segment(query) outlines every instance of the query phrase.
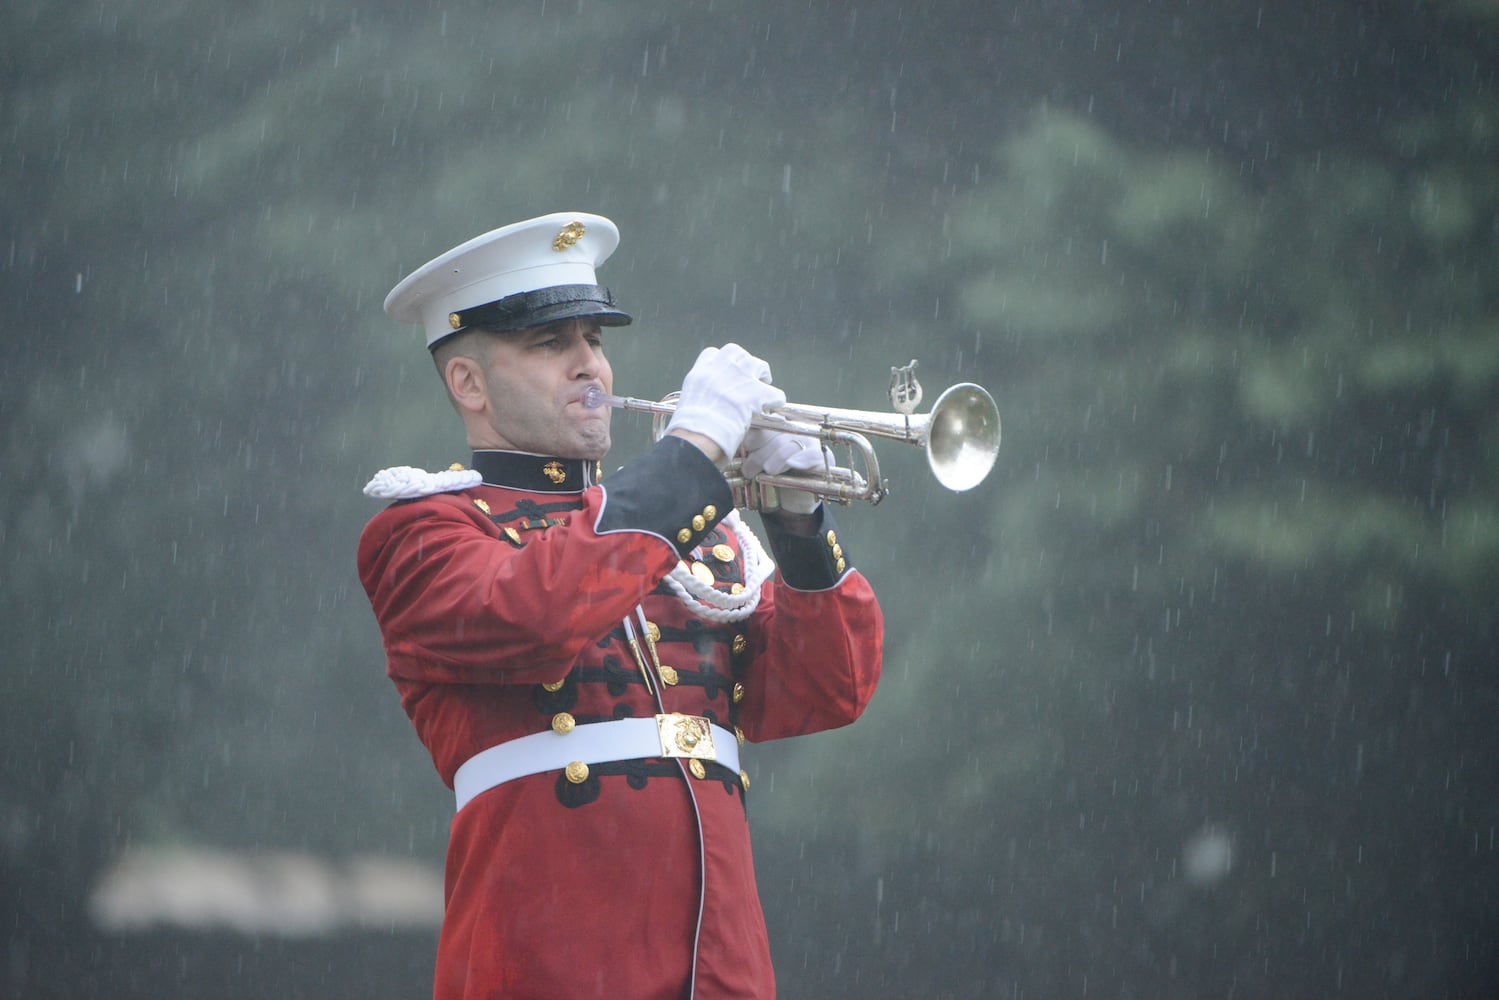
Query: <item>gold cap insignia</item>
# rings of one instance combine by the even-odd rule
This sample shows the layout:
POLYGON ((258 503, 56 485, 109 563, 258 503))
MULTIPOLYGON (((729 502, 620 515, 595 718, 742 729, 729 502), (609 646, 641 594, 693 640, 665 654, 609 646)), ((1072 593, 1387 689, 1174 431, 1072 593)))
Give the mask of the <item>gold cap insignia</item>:
POLYGON ((448 320, 452 329, 457 330, 462 326, 462 322, 460 316, 457 312, 453 312, 448 315, 448 320))
POLYGON ((586 231, 585 225, 577 221, 573 221, 563 228, 553 240, 552 249, 558 252, 562 252, 574 246, 582 238, 586 231))
POLYGON ((549 480, 555 484, 561 484, 568 477, 564 466, 560 462, 552 461, 543 466, 542 472, 549 480))

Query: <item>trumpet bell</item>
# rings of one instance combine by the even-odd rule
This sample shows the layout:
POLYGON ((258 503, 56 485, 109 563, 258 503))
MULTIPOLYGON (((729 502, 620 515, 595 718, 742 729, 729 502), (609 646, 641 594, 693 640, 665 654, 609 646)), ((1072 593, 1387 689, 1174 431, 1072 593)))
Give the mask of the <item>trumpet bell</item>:
POLYGON ((984 388, 974 383, 958 383, 944 390, 929 412, 925 450, 931 473, 943 487, 956 492, 971 490, 985 479, 995 463, 1001 442, 1001 422, 996 402, 984 388))

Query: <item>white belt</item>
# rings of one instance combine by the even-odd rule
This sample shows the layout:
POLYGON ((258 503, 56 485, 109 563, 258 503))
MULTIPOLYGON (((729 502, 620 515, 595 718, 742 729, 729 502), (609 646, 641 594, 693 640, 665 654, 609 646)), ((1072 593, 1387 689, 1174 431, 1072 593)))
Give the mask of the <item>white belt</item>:
POLYGON ((514 739, 479 752, 459 766, 453 781, 458 811, 475 796, 499 784, 528 775, 567 768, 576 763, 587 765, 642 758, 676 757, 715 761, 736 773, 740 768, 736 735, 697 716, 671 714, 578 725, 565 735, 549 730, 514 739))

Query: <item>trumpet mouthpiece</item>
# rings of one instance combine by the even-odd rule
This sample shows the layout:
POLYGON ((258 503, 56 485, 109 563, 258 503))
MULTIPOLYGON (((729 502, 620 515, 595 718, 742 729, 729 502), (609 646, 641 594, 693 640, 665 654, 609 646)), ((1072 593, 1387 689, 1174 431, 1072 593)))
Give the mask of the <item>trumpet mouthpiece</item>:
POLYGON ((608 403, 608 396, 598 384, 590 384, 584 391, 581 398, 581 402, 584 407, 590 409, 596 409, 608 403))

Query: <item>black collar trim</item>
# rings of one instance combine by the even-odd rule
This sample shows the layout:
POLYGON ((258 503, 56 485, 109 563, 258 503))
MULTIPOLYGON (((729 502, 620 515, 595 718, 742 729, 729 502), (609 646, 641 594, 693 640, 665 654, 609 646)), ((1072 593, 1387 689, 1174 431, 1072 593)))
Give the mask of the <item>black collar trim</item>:
POLYGON ((471 467, 481 474, 486 485, 521 490, 534 493, 569 494, 581 492, 593 483, 595 462, 578 459, 562 459, 524 453, 492 450, 474 451, 471 467))

